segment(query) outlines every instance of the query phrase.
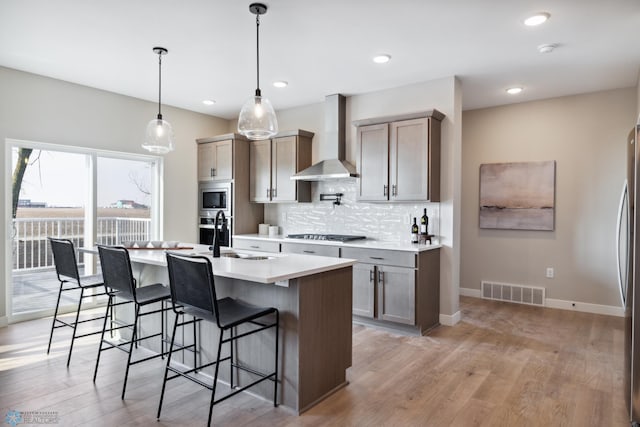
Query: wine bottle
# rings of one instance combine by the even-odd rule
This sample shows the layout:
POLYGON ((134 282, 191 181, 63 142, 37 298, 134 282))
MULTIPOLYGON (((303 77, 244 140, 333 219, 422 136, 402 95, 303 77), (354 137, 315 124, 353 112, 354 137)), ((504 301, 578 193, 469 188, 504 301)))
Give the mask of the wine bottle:
POLYGON ((425 236, 428 235, 428 227, 429 219, 427 214, 427 210, 428 209, 424 208, 424 213, 422 217, 421 216, 420 233, 421 234, 425 236))
POLYGON ((413 224, 411 227, 411 243, 418 243, 419 228, 417 224, 417 220, 414 216, 413 220, 413 224))

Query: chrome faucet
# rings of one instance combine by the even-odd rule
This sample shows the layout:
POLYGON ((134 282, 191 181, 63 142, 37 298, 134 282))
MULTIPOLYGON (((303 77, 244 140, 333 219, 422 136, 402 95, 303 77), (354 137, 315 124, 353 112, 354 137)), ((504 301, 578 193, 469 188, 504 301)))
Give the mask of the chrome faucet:
POLYGON ((213 258, 220 258, 220 230, 218 227, 218 222, 221 214, 222 218, 222 222, 221 227, 223 232, 227 232, 227 221, 224 212, 220 209, 216 214, 215 218, 214 227, 213 258))

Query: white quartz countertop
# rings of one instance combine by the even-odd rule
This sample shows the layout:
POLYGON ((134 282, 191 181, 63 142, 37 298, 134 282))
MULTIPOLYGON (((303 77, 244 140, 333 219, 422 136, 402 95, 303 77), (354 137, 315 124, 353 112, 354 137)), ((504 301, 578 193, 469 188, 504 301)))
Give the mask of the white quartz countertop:
POLYGON ((441 248, 442 245, 438 243, 434 238, 434 244, 413 244, 409 242, 397 242, 381 241, 373 239, 362 239, 344 243, 337 241, 329 241, 306 239, 300 239, 288 238, 284 235, 272 236, 256 234, 233 235, 233 239, 243 239, 260 240, 273 242, 288 243, 315 244, 333 246, 390 250, 419 252, 441 248))
MULTIPOLYGON (((221 254, 232 252, 240 254, 267 256, 268 259, 253 260, 249 259, 227 257, 213 258, 208 245, 201 245, 185 243, 179 246, 191 247, 194 249, 181 249, 175 253, 204 255, 210 258, 214 275, 219 276, 262 283, 273 283, 352 266, 357 261, 353 259, 306 255, 271 253, 221 248, 221 254)), ((166 266, 166 250, 129 249, 130 262, 161 266, 166 266)), ((97 254, 97 248, 79 248, 83 252, 97 254)))

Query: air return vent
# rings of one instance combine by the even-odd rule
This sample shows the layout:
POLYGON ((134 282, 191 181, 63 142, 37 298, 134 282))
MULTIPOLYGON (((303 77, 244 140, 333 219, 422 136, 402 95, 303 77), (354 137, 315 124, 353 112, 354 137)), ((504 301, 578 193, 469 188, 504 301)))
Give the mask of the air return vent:
POLYGON ((502 283, 486 281, 481 281, 481 293, 483 299, 487 299, 533 305, 540 306, 544 306, 545 296, 545 288, 502 283))

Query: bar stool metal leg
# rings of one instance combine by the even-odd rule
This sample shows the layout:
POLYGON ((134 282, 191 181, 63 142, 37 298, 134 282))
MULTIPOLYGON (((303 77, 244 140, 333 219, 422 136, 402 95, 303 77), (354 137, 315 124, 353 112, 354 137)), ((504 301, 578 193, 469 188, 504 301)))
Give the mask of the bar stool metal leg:
POLYGON ((278 365, 279 343, 279 310, 276 310, 275 314, 276 316, 275 339, 275 366, 274 389, 274 407, 278 407, 277 400, 278 378, 278 365))
POLYGON ((98 355, 97 353, 96 362, 93 378, 93 382, 95 383, 101 354, 102 350, 102 344, 104 339, 104 335, 106 330, 107 319, 108 317, 111 325, 111 334, 113 330, 112 326, 113 324, 112 317, 112 313, 113 309, 112 302, 114 297, 110 294, 108 298, 107 309, 103 323, 103 327, 99 344, 98 355))
POLYGON ((217 356, 214 376, 212 390, 210 406, 207 426, 211 426, 212 412, 215 400, 215 395, 219 369, 221 352, 224 331, 220 328, 219 340, 217 352, 217 356))
POLYGON ((176 332, 178 326, 179 314, 175 314, 174 326, 173 328, 169 350, 165 370, 163 382, 157 414, 157 418, 160 418, 163 400, 164 394, 165 392, 170 363, 171 361, 172 351, 174 344, 176 332))
POLYGON ((230 388, 233 389, 234 387, 234 379, 233 370, 235 361, 234 354, 234 341, 233 339, 234 335, 235 327, 231 327, 233 328, 230 328, 230 340, 229 344, 230 348, 230 388))
POLYGON ((52 338, 55 327, 56 321, 58 314, 60 300, 61 298, 63 283, 61 282, 56 304, 54 315, 53 317, 51 331, 47 350, 47 354, 49 354, 52 341, 52 338))
POLYGON ((74 343, 76 336, 77 327, 79 319, 79 316, 84 295, 84 288, 80 288, 80 298, 78 302, 78 305, 76 313, 75 321, 73 327, 73 331, 67 362, 67 367, 69 367, 72 352, 74 343))
MULTIPOLYGON (((197 320, 196 316, 193 316, 193 347, 194 359, 193 357, 194 368, 197 368, 198 364, 197 363, 197 354, 198 350, 197 343, 197 330, 196 332, 197 324, 197 320)), ((193 372, 198 372, 197 369, 193 372)))
POLYGON ((125 373, 123 388, 121 396, 121 399, 124 400, 129 370, 131 363, 131 359, 133 352, 134 345, 138 346, 137 345, 137 335, 139 316, 140 307, 136 304, 135 310, 134 323, 130 346, 129 347, 129 352, 127 360, 127 365, 125 373))

